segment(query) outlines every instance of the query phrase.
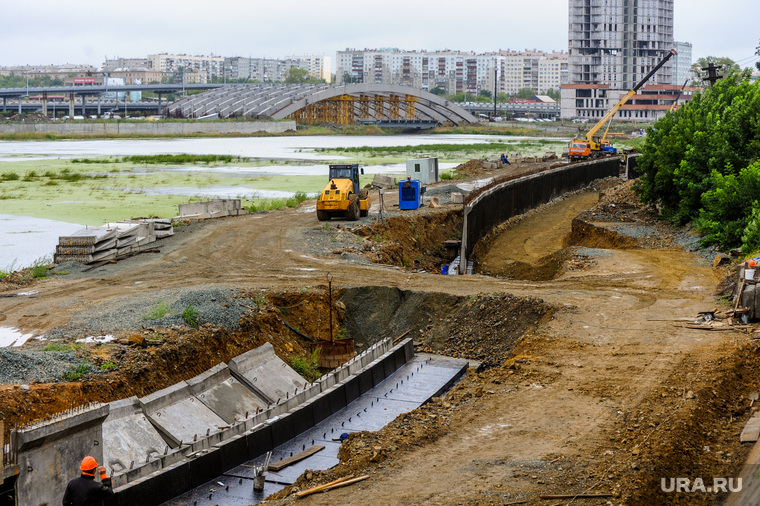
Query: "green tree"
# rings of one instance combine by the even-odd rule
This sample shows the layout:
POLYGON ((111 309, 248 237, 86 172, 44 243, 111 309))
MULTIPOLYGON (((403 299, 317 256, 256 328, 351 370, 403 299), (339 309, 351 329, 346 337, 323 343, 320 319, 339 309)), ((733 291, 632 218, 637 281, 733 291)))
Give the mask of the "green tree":
POLYGON ((705 58, 700 58, 691 66, 690 70, 692 77, 692 86, 703 86, 704 84, 703 80, 707 75, 707 71, 701 69, 708 67, 711 63, 719 68, 719 74, 724 77, 733 71, 739 71, 741 70, 740 66, 731 59, 726 57, 719 57, 709 56, 705 58))
POLYGON ((445 90, 439 87, 436 87, 432 89, 431 88, 430 93, 431 93, 438 96, 442 96, 445 94, 445 90))
POLYGON ((760 168, 757 163, 760 151, 760 131, 757 120, 760 115, 760 83, 752 83, 748 72, 740 73, 735 72, 717 82, 713 87, 695 95, 687 104, 657 121, 648 131, 637 166, 645 174, 636 182, 636 189, 644 202, 660 204, 664 216, 679 225, 693 222, 704 237, 704 244, 717 244, 725 248, 739 246, 748 235, 753 209, 760 207, 755 202, 760 199, 760 168))
POLYGON ((481 97, 488 99, 488 101, 492 101, 492 92, 488 90, 480 90, 478 94, 479 99, 481 97))
POLYGON ((305 69, 296 67, 292 67, 286 72, 285 77, 285 83, 294 84, 302 84, 308 81, 309 77, 309 72, 305 69))
POLYGON ((514 96, 515 98, 524 99, 531 99, 535 97, 536 93, 536 91, 532 89, 528 88, 521 88, 514 96))
MULTIPOLYGON (((760 56, 760 43, 759 43, 756 49, 755 55, 756 55, 760 56)), ((760 70, 760 61, 759 61, 755 63, 755 64, 758 70, 760 70)))
POLYGON ((559 101, 561 97, 560 91, 558 90, 552 89, 548 89, 546 93, 546 95, 556 101, 559 101))

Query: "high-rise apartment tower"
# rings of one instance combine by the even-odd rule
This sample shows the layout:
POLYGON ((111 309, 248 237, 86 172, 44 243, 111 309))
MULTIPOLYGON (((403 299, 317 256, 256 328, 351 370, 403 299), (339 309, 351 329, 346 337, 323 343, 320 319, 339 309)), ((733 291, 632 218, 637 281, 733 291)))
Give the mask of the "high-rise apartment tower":
MULTIPOLYGON (((573 84, 607 84, 612 90, 630 90, 652 69, 674 45, 673 18, 674 0, 569 0, 569 81, 573 84)), ((650 79, 649 84, 671 84, 673 80, 672 62, 669 62, 650 79)))

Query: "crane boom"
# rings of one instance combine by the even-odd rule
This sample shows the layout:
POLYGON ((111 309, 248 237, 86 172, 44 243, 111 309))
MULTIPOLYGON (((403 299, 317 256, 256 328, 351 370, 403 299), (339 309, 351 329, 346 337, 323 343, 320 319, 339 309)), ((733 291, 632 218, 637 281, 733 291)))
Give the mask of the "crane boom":
POLYGON ((571 143, 569 153, 571 159, 586 158, 594 154, 602 152, 603 146, 606 141, 607 132, 613 118, 617 112, 671 57, 678 54, 675 49, 671 49, 649 73, 629 91, 590 129, 583 139, 574 139, 571 143), (594 135, 607 123, 607 129, 603 137, 597 141, 594 135))

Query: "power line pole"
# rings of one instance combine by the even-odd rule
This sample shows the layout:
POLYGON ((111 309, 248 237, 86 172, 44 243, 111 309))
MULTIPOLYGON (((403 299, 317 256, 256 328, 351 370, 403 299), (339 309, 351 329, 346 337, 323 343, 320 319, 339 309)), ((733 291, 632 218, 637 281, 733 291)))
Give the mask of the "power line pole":
POLYGON ((707 67, 703 67, 702 70, 707 72, 707 77, 702 79, 708 81, 711 88, 717 80, 722 79, 722 76, 717 73, 719 67, 716 67, 714 63, 710 62, 707 67))

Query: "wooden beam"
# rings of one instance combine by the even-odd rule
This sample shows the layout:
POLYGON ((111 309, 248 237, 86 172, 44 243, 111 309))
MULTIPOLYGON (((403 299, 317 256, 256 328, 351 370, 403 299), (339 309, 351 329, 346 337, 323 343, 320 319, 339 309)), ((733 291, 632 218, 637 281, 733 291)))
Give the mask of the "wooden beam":
POLYGON ((547 500, 550 499, 582 499, 605 498, 609 498, 613 497, 613 494, 567 494, 563 495, 540 495, 539 498, 547 500))
POLYGON ((327 484, 322 485, 296 493, 295 496, 298 498, 306 496, 315 493, 319 492, 326 491, 355 483, 363 480, 369 478, 369 475, 364 475, 355 478, 347 477, 342 478, 334 481, 327 484))
POLYGON ((292 456, 271 464, 267 467, 271 470, 278 471, 288 466, 306 458, 324 449, 326 447, 318 444, 307 449, 292 456))

